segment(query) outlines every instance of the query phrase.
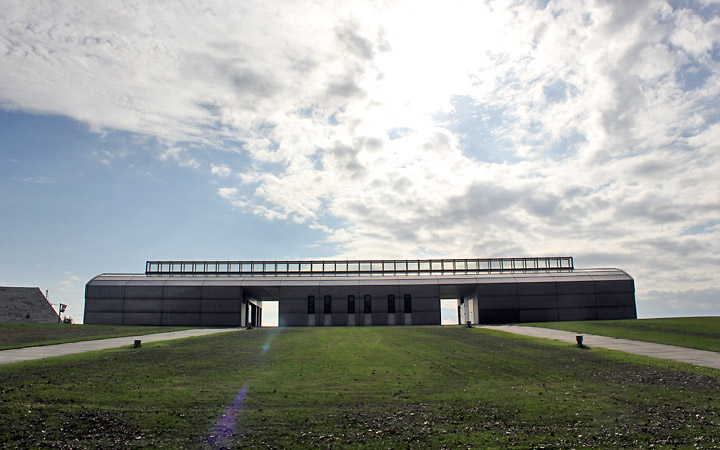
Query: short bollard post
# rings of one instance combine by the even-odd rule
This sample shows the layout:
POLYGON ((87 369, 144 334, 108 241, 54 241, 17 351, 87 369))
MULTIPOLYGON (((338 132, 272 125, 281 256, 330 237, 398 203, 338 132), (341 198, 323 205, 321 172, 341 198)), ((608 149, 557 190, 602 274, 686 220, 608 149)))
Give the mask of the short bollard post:
POLYGON ((466 323, 467 328, 472 328, 472 324, 470 320, 469 319, 466 323))
POLYGON ((141 340, 134 340, 133 348, 137 348, 141 346, 141 340))
POLYGON ((580 347, 583 347, 583 336, 581 335, 577 335, 576 338, 577 345, 580 347))

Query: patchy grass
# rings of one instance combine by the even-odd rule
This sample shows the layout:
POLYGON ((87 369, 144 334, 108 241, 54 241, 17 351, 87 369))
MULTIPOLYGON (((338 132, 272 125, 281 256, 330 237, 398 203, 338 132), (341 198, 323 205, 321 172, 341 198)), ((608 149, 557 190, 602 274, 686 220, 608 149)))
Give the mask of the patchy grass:
POLYGON ((0 350, 82 341, 89 340, 167 332, 188 329, 191 327, 128 326, 100 325, 79 325, 35 323, 0 323, 0 350))
POLYGON ((720 352, 720 317, 685 317, 679 318, 620 320, 537 323, 524 324, 525 325, 592 334, 666 344, 698 349, 720 352))
POLYGON ((457 327, 340 327, 336 328, 264 329, 149 344, 137 349, 126 348, 46 360, 0 366, 0 447, 7 448, 361 448, 575 448, 589 446, 600 448, 716 448, 720 443, 720 371, 649 359, 601 349, 587 349, 488 330, 457 327))

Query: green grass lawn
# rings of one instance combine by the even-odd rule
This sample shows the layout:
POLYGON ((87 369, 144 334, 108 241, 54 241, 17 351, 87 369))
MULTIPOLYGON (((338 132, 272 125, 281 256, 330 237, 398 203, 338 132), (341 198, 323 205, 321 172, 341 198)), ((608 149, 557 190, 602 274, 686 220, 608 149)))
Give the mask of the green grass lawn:
POLYGON ((80 341, 157 333, 187 329, 190 327, 161 327, 137 326, 89 325, 52 324, 38 323, 0 323, 0 350, 80 341))
POLYGON ((575 332, 660 343, 720 352, 720 317, 685 317, 679 318, 620 320, 539 323, 523 324, 532 326, 550 328, 575 332))
POLYGON ((0 366, 0 447, 5 448, 377 448, 582 448, 717 448, 720 444, 720 371, 518 336, 489 330, 454 327, 340 327, 334 328, 260 329, 148 344, 136 349, 127 348, 0 366))

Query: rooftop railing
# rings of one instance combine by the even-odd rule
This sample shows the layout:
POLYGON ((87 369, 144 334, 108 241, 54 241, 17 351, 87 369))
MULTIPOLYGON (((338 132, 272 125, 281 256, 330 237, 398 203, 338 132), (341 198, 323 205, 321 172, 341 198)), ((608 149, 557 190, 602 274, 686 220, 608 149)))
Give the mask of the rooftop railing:
POLYGON ((442 259, 392 260, 338 260, 304 261, 147 261, 145 274, 149 276, 242 276, 265 277, 298 276, 400 276, 447 275, 467 275, 497 273, 566 272, 574 270, 573 257, 528 257, 524 258, 442 259))

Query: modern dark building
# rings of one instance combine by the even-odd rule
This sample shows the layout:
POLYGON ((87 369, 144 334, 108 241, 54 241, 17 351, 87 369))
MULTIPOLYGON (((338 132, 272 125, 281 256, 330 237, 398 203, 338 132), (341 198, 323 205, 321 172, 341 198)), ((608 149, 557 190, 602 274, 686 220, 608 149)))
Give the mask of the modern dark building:
POLYGON ((434 325, 441 323, 441 299, 453 299, 457 302, 459 323, 487 324, 550 321, 636 318, 634 280, 624 271, 617 269, 575 269, 572 256, 528 258, 399 260, 284 261, 147 261, 145 274, 103 274, 92 279, 86 284, 84 322, 90 324, 165 325, 208 326, 261 326, 262 301, 278 301, 280 326, 323 326, 434 325))

